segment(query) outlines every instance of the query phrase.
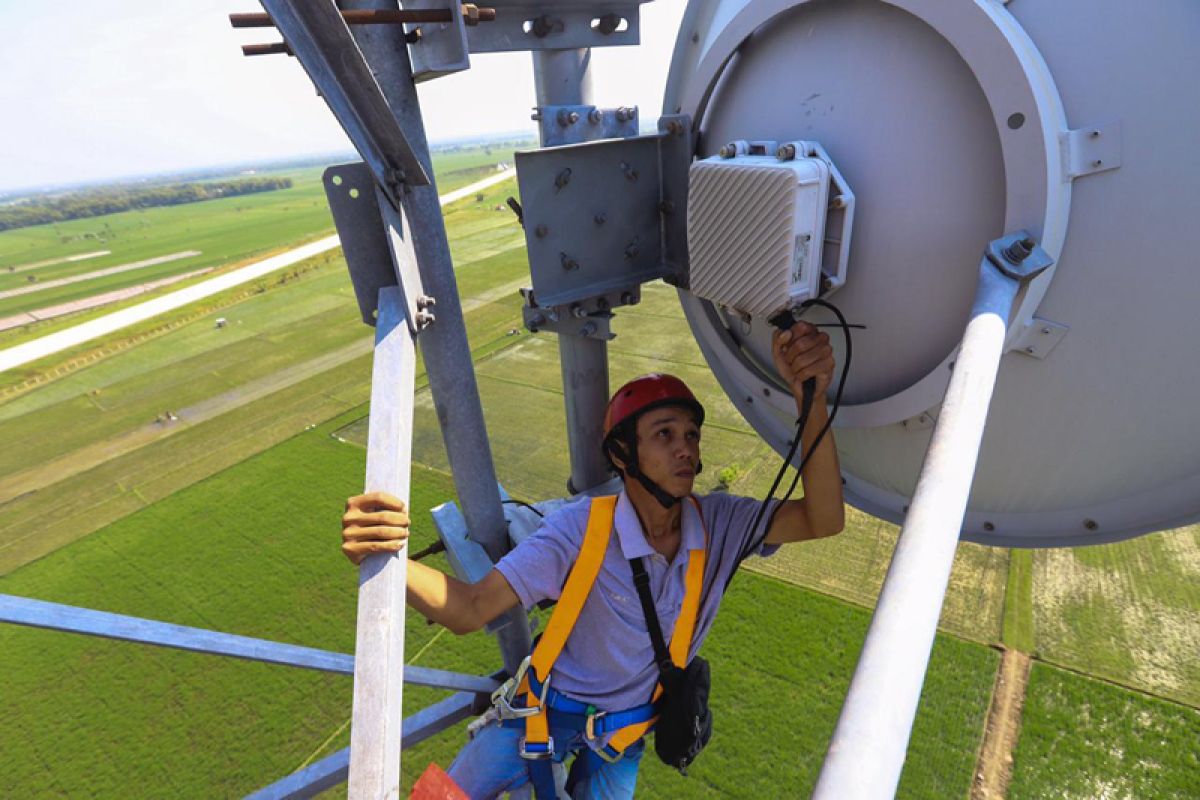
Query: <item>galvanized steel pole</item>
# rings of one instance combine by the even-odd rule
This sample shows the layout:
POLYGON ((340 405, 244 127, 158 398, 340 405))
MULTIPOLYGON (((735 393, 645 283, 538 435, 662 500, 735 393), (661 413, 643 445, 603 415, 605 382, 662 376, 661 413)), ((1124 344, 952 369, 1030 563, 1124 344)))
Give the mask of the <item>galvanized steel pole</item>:
MULTIPOLYGON (((361 26, 352 31, 401 127, 432 181, 429 186, 406 189, 403 194, 403 214, 413 235, 413 244, 425 292, 436 299, 436 321, 421 333, 419 342, 459 502, 472 538, 484 547, 494 562, 508 551, 507 530, 464 322, 418 98, 402 29, 394 26, 361 26)), ((512 674, 532 648, 527 618, 520 608, 508 612, 507 623, 497 631, 505 668, 512 674)), ((348 0, 339 4, 343 10, 398 8, 395 0, 348 0)))
MULTIPOLYGON (((558 339, 571 469, 569 491, 583 491, 608 481, 612 476, 601 450, 603 419, 609 393, 607 346, 603 340, 559 332, 558 339)), ((589 49, 532 51, 537 104, 539 108, 558 105, 593 105, 589 49)))
POLYGON ((985 258, 981 267, 976 299, 904 525, 832 740, 813 795, 816 800, 876 800, 893 796, 898 784, 964 516, 1006 335, 1008 316, 1021 282, 1002 273, 985 258))
MULTIPOLYGON (((396 554, 377 554, 367 557, 360 566, 357 614, 349 780, 348 791, 351 798, 377 798, 398 796, 400 777, 407 545, 396 554)), ((401 289, 393 286, 379 291, 365 490, 388 492, 408 503, 410 484, 413 397, 415 389, 416 342, 407 322, 401 289)))

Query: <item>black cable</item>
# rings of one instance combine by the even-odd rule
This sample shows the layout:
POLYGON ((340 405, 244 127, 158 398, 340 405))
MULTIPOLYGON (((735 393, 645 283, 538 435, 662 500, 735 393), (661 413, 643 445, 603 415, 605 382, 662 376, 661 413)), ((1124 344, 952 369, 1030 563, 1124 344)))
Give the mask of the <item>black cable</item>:
MULTIPOLYGON (((768 519, 761 536, 756 538, 754 534, 762 520, 763 516, 798 449, 803 431, 806 426, 813 399, 809 381, 815 382, 814 378, 805 382, 800 415, 797 420, 796 431, 789 449, 767 495, 762 502, 750 528, 750 542, 739 554, 738 565, 762 545, 778 511, 790 497, 798 484, 803 469, 831 427, 840 406, 852 356, 852 338, 850 332, 851 326, 837 307, 822 299, 814 298, 800 304, 801 310, 818 304, 834 313, 843 332, 846 352, 838 385, 828 419, 802 458, 790 487, 768 519)), ((729 579, 736 573, 736 565, 729 579)))
POLYGON ((506 500, 502 500, 502 503, 507 504, 514 504, 528 509, 534 512, 539 518, 544 518, 545 514, 529 503, 523 501, 512 499, 508 499, 506 500))
POLYGON ((410 560, 419 561, 428 556, 437 553, 445 551, 447 546, 440 538, 427 547, 409 556, 410 560))

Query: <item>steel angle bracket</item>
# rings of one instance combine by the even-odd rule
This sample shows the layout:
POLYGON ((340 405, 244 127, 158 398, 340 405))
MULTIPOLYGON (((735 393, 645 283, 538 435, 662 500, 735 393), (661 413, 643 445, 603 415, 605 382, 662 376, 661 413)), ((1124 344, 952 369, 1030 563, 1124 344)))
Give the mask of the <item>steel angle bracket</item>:
POLYGON ((261 0, 263 6, 356 148, 392 205, 399 208, 399 185, 427 186, 430 180, 399 125, 367 63, 337 8, 331 0, 261 0))
MULTIPOLYGON (((446 549, 446 556, 456 576, 464 582, 473 584, 483 580, 493 567, 493 563, 483 546, 471 538, 465 518, 455 502, 447 502, 433 508, 431 514, 437 532, 446 549)), ((511 619, 504 614, 484 626, 486 631, 493 633, 509 624, 511 619)), ((501 485, 499 489, 502 502, 510 498, 501 485)))
POLYGON ((496 19, 488 24, 466 28, 468 50, 473 53, 588 48, 638 44, 640 39, 639 13, 641 4, 650 0, 554 0, 547 2, 532 0, 488 0, 486 5, 496 9, 496 19))
POLYGON ((515 157, 534 295, 541 307, 568 306, 606 295, 617 300, 609 306, 624 305, 620 298, 645 282, 662 278, 678 284, 686 280, 686 210, 687 170, 692 154, 691 122, 687 116, 662 117, 657 134, 619 139, 610 139, 516 153, 515 157))
POLYGON ((543 147, 557 146, 611 138, 626 138, 638 136, 639 131, 637 107, 601 108, 591 105, 561 105, 539 107, 535 115, 539 124, 539 134, 543 147))
POLYGON ((378 188, 367 165, 361 161, 328 167, 323 174, 323 183, 348 267, 363 321, 372 327, 376 324, 379 290, 392 286, 400 286, 409 328, 414 335, 433 320, 433 300, 425 295, 411 242, 410 232, 406 231, 402 214, 386 203, 379 203, 378 188))
MULTIPOLYGON (((636 44, 640 41, 639 4, 650 0, 559 0, 542 4, 534 0, 488 0, 486 5, 496 10, 496 19, 484 25, 468 25, 458 2, 449 3, 453 20, 447 23, 426 23, 410 25, 408 30, 420 29, 420 36, 409 47, 415 82, 421 82, 468 69, 470 53, 526 51, 545 49, 573 49, 636 44)), ((404 0, 405 10, 445 9, 447 0, 404 0)))
MULTIPOLYGON (((419 83, 449 74, 470 69, 467 27, 462 12, 462 4, 456 0, 448 3, 452 18, 449 23, 425 23, 410 25, 409 31, 420 30, 420 36, 409 47, 414 81, 419 83)), ((403 4, 405 10, 441 10, 446 8, 447 0, 406 0, 403 4)))

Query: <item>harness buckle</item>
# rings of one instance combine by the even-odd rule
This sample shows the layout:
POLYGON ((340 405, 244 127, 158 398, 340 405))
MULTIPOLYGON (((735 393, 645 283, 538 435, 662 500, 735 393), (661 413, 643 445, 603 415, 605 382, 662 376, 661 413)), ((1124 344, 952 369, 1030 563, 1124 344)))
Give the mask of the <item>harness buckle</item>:
POLYGON ((595 721, 608 715, 606 711, 597 711, 588 715, 586 719, 585 734, 587 739, 591 741, 596 741, 597 737, 595 733, 595 721))
POLYGON ((519 740, 518 747, 519 756, 523 759, 528 760, 545 760, 553 758, 554 754, 554 740, 552 736, 547 736, 547 741, 545 746, 545 750, 539 749, 533 751, 527 750, 527 744, 526 737, 522 736, 519 740))
POLYGON ((493 692, 491 699, 501 719, 521 719, 535 716, 542 712, 549 687, 551 675, 548 675, 542 685, 542 689, 536 706, 523 706, 517 705, 517 693, 530 667, 532 655, 525 657, 519 666, 515 675, 493 692))
MULTIPOLYGON (((595 722, 600 719, 606 716, 608 712, 604 711, 597 711, 588 715, 586 720, 585 733, 586 739, 590 742, 594 742, 598 744, 598 737, 595 730, 595 722)), ((617 752, 607 746, 598 746, 591 750, 603 760, 609 763, 615 763, 621 760, 624 756, 624 752, 617 752)))

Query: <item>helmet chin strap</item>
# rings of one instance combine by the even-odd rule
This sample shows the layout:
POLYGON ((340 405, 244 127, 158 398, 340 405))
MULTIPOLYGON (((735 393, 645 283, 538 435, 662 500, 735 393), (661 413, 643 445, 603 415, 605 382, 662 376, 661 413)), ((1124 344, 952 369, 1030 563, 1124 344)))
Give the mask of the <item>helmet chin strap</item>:
POLYGON ((661 487, 642 472, 636 465, 632 465, 627 469, 627 473, 638 480, 645 489, 666 509, 670 509, 680 502, 680 499, 668 493, 661 487))
POLYGON ((680 499, 670 494, 642 472, 638 464, 639 458, 635 435, 630 435, 626 443, 628 457, 626 469, 626 474, 636 479, 655 499, 660 505, 669 510, 679 503, 680 499))

